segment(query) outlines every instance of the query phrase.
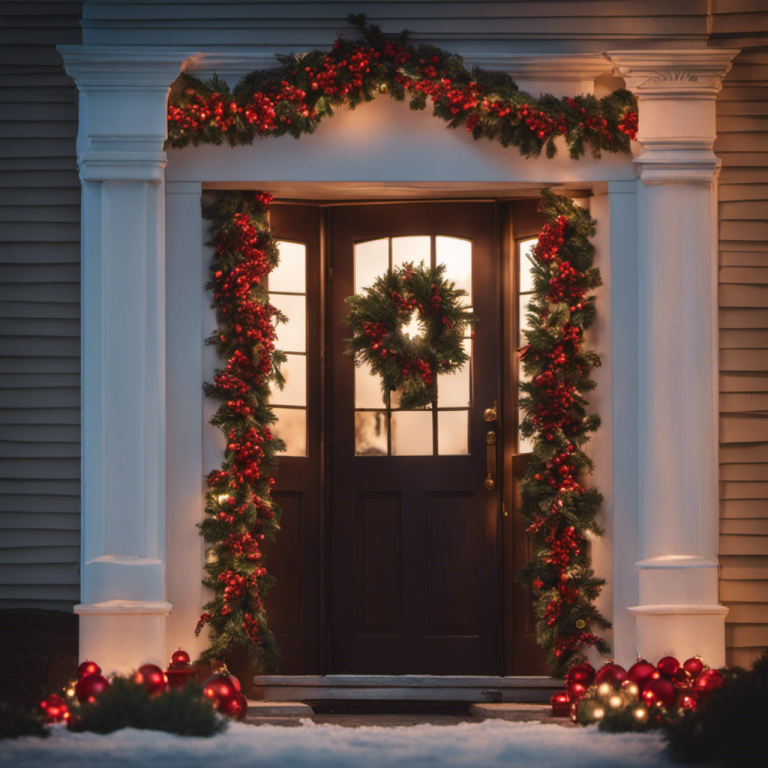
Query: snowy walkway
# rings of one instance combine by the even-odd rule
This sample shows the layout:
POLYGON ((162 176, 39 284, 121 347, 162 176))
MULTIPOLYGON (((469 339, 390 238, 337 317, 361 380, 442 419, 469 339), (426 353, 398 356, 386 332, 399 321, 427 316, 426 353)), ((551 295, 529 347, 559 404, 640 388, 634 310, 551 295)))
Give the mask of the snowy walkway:
POLYGON ((57 726, 48 739, 27 738, 0 741, 0 766, 18 768, 113 768, 191 768, 219 766, 230 768, 388 768, 398 767, 535 768, 640 768, 675 765, 663 755, 664 741, 660 734, 600 734, 595 727, 577 729, 536 723, 489 721, 451 725, 422 725, 388 728, 367 726, 352 728, 303 721, 299 727, 231 725, 226 733, 209 739, 176 737, 157 732, 128 729, 106 736, 71 733, 57 726))

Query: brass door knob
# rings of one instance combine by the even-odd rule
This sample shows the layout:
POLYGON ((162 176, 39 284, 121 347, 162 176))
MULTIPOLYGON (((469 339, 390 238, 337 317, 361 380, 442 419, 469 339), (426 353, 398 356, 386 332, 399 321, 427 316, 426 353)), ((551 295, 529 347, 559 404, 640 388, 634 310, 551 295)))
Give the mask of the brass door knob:
POLYGON ((492 475, 493 474, 489 472, 484 482, 484 485, 487 490, 491 491, 495 489, 495 481, 492 475))

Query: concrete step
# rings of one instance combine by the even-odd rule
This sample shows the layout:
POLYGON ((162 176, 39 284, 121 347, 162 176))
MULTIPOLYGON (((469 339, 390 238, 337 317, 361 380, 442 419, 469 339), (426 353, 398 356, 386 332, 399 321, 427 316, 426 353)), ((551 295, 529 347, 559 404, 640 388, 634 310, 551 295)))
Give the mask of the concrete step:
POLYGON ((547 705, 526 703, 475 703, 470 706, 470 713, 475 717, 481 720, 492 719, 497 719, 515 722, 538 722, 568 726, 575 726, 569 718, 556 718, 551 716, 551 707, 547 705))
POLYGON ((248 702, 247 718, 311 718, 314 713, 311 707, 305 703, 297 701, 269 701, 253 700, 249 699, 248 702))

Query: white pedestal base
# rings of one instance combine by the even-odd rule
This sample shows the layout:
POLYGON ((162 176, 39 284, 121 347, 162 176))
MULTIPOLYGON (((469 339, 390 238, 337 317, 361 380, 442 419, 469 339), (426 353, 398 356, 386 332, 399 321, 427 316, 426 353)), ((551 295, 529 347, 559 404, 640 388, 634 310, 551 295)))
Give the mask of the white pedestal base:
POLYGON ((172 607, 167 601, 153 603, 122 600, 114 600, 102 603, 77 605, 74 610, 80 617, 79 642, 80 660, 89 659, 98 663, 105 675, 113 673, 129 674, 144 663, 153 663, 164 668, 169 660, 165 657, 166 618, 172 607))

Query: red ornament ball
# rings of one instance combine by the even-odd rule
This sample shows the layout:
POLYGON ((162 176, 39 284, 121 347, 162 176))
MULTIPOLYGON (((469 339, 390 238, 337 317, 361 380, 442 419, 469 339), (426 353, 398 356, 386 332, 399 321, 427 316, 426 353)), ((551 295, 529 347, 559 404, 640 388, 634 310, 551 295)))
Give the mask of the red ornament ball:
POLYGON ((724 681, 720 672, 715 669, 706 669, 701 672, 694 683, 694 688, 698 690, 713 690, 722 686, 724 681))
POLYGON ((660 705, 666 708, 670 708, 674 706, 677 700, 677 692, 673 684, 668 680, 659 676, 648 681, 643 690, 641 696, 641 700, 650 708, 660 705))
POLYGON ((620 687, 623 682, 628 679, 628 672, 621 666, 609 661, 605 664, 597 671, 595 679, 596 684, 608 683, 615 688, 620 687))
POLYGON ((677 659, 673 657, 668 656, 659 660, 657 666, 657 670, 662 674, 670 678, 675 678, 680 665, 677 659))
POLYGON ((204 696, 210 700, 215 709, 223 712, 230 702, 236 698, 239 693, 229 674, 217 673, 210 677, 205 683, 203 687, 204 696))
POLYGON ((242 690, 241 684, 239 680, 239 679, 230 673, 228 675, 229 679, 235 687, 239 694, 242 690))
POLYGON ((689 687, 684 688, 678 688, 677 695, 676 706, 681 709, 691 710, 695 710, 697 706, 697 697, 695 692, 689 687))
POLYGON ((565 690, 554 694, 550 697, 551 713, 552 717, 567 717, 570 715, 571 707, 571 702, 567 692, 565 690))
POLYGON ((184 667, 190 664, 190 657, 188 653, 180 648, 172 654, 170 667, 175 669, 184 667))
POLYGON ((245 720, 248 706, 246 696, 241 693, 237 693, 234 698, 231 699, 219 709, 222 713, 239 721, 245 720))
POLYGON ((632 665, 628 671, 628 678, 637 684, 641 694, 649 681, 656 672, 656 668, 649 662, 643 659, 639 659, 636 663, 632 665))
POLYGON ((94 662, 89 660, 86 660, 78 666, 76 673, 77 679, 79 680, 88 675, 95 674, 101 674, 102 670, 100 666, 94 662))
POLYGON ((678 669, 673 678, 674 685, 679 688, 687 688, 691 686, 694 680, 682 664, 678 669))
POLYGON ((61 722, 69 718, 70 714, 65 700, 60 696, 56 694, 51 694, 39 702, 37 706, 38 713, 43 717, 45 722, 49 724, 61 722))
POLYGON ((566 682, 577 682, 589 688, 595 681, 595 670, 591 665, 585 664, 580 664, 570 668, 566 676, 566 682))
POLYGON ((695 680, 703 670, 705 666, 703 660, 699 655, 688 659, 683 664, 684 669, 690 674, 691 678, 695 680))
POLYGON ((80 703, 95 703, 110 687, 110 682, 100 674, 91 674, 85 676, 78 681, 75 687, 75 693, 76 697, 80 703))
POLYGON ((574 681, 566 682, 566 692, 571 702, 580 701, 587 691, 587 686, 582 683, 574 681))
POLYGON ((160 695, 166 691, 168 686, 167 677, 161 668, 153 664, 143 664, 134 675, 134 681, 143 686, 146 692, 150 696, 156 696, 160 695))

